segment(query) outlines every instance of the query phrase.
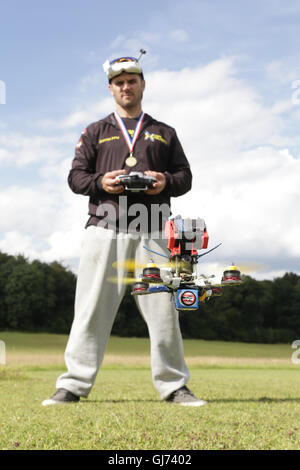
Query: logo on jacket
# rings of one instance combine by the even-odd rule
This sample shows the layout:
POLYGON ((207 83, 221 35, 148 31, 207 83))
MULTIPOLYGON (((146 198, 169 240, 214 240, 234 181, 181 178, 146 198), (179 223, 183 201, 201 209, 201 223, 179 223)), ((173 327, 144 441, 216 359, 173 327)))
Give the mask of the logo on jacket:
POLYGON ((159 141, 163 143, 164 145, 168 145, 168 143, 162 136, 155 134, 150 134, 149 131, 145 131, 145 140, 151 139, 149 140, 152 142, 159 141))
POLYGON ((108 142, 115 141, 115 140, 119 140, 121 138, 118 136, 114 136, 110 137, 101 139, 99 139, 98 143, 101 144, 108 142))
MULTIPOLYGON (((83 140, 82 142, 82 137, 80 137, 80 138, 76 146, 76 149, 78 149, 82 146, 83 140)), ((82 131, 81 135, 82 136, 86 134, 87 133, 87 129, 86 128, 82 131)))

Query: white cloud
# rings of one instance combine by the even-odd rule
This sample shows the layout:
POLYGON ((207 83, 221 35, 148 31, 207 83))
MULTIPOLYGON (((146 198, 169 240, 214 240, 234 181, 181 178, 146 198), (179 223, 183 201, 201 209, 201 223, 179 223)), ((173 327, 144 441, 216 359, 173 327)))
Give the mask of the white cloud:
POLYGON ((0 192, 0 211, 1 215, 0 226, 0 251, 16 254, 22 253, 32 259, 37 258, 49 262, 55 260, 66 260, 79 256, 80 239, 87 216, 87 198, 76 197, 67 186, 65 177, 56 180, 54 172, 48 174, 49 180, 32 188, 26 188, 18 186, 7 187, 0 192))
POLYGON ((279 132, 280 124, 280 119, 269 110, 260 104, 260 99, 256 92, 246 84, 236 79, 234 75, 234 62, 228 58, 211 63, 207 66, 192 69, 187 68, 177 72, 164 71, 152 73, 147 79, 149 93, 145 92, 145 100, 150 111, 161 116, 163 120, 174 124, 188 149, 193 148, 197 145, 199 156, 207 153, 211 158, 211 152, 214 152, 214 157, 223 158, 224 150, 230 151, 263 143, 269 143, 273 134, 279 132))
POLYGON ((0 162, 1 164, 5 164, 9 163, 13 160, 13 156, 12 153, 5 149, 1 148, 0 149, 0 162))
POLYGON ((58 197, 59 195, 55 187, 51 187, 40 185, 36 188, 16 186, 12 186, 2 189, 0 195, 0 211, 2 215, 0 221, 0 232, 8 232, 12 230, 16 230, 26 234, 30 234, 38 232, 43 238, 49 232, 49 222, 52 222, 60 202, 58 197))
POLYGON ((283 60, 274 60, 266 65, 266 74, 269 81, 275 81, 281 84, 292 84, 292 82, 300 78, 297 68, 291 67, 283 60))
POLYGON ((25 136, 19 133, 14 133, 10 132, 0 136, 0 163, 7 163, 15 165, 18 167, 23 167, 34 163, 55 162, 65 156, 61 147, 69 143, 74 149, 75 145, 74 143, 75 139, 74 134, 66 133, 64 135, 48 136, 37 135, 31 136, 25 136))
MULTIPOLYGON (((41 129, 45 129, 53 131, 58 130, 66 132, 71 129, 76 129, 80 126, 82 129, 90 123, 98 120, 110 113, 114 105, 112 97, 108 97, 101 100, 96 100, 92 103, 87 103, 83 108, 77 109, 70 113, 60 120, 53 120, 49 119, 45 120, 41 120, 37 123, 37 127, 41 129)), ((74 136, 73 141, 74 143, 74 136)))
POLYGON ((17 230, 11 230, 6 232, 0 241, 0 250, 7 253, 11 254, 16 255, 22 254, 31 259, 36 259, 40 258, 40 254, 39 250, 34 248, 32 237, 28 234, 24 234, 17 230))
POLYGON ((289 99, 281 100, 274 103, 273 107, 272 105, 272 110, 273 114, 278 115, 288 112, 289 112, 294 108, 295 104, 293 104, 292 97, 289 99))

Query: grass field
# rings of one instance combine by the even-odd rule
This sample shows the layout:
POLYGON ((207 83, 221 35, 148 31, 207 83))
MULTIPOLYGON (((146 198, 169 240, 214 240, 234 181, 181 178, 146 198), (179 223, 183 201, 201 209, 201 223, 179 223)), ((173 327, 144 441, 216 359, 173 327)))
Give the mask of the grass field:
POLYGON ((65 335, 29 334, 1 332, 0 339, 6 343, 6 365, 0 366, 0 449, 42 450, 46 449, 139 450, 207 450, 230 449, 234 450, 267 449, 299 449, 300 429, 300 366, 291 363, 292 350, 291 345, 262 345, 188 340, 184 341, 186 358, 191 374, 189 385, 196 395, 208 401, 208 406, 197 408, 187 408, 162 402, 152 384, 149 353, 149 341, 145 339, 111 337, 105 359, 89 398, 77 403, 61 407, 41 407, 41 401, 53 393, 57 376, 64 371, 63 353, 67 339, 65 335))

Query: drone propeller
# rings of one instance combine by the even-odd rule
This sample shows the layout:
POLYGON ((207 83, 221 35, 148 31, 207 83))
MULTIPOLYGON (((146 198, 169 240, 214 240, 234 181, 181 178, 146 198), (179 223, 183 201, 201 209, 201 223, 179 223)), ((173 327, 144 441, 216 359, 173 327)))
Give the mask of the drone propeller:
POLYGON ((152 260, 148 260, 150 261, 146 263, 138 263, 133 259, 128 259, 126 260, 121 262, 117 261, 114 262, 112 266, 115 268, 122 267, 125 271, 130 272, 134 272, 136 268, 137 269, 143 269, 149 267, 171 267, 171 264, 169 263, 158 264, 153 262, 152 260))
MULTIPOLYGON (((106 281, 117 284, 120 283, 127 285, 130 285, 136 283, 140 283, 147 282, 148 284, 148 280, 146 279, 138 278, 126 277, 119 279, 121 278, 115 277, 110 277, 106 279, 108 280, 106 281)), ((170 284, 161 280, 158 282, 153 281, 155 280, 149 280, 149 284, 152 286, 155 284, 161 286, 169 286, 170 284)))
POLYGON ((116 261, 111 265, 115 268, 123 268, 125 271, 130 272, 134 272, 136 268, 141 269, 144 267, 144 264, 138 263, 133 259, 126 259, 128 260, 120 261, 116 261))
POLYGON ((225 271, 239 270, 242 275, 245 274, 250 274, 251 276, 251 273, 261 272, 267 269, 267 266, 260 263, 255 263, 255 262, 239 264, 239 263, 232 262, 231 264, 226 265, 218 263, 218 265, 214 266, 214 271, 218 273, 225 271))
POLYGON ((137 282, 141 282, 141 280, 140 278, 124 277, 120 279, 121 278, 115 277, 110 277, 106 280, 109 282, 117 284, 120 283, 127 285, 129 285, 133 284, 137 282))
MULTIPOLYGON (((268 266, 258 263, 251 262, 253 263, 238 264, 238 268, 241 272, 242 273, 246 274, 247 273, 253 273, 259 271, 263 271, 268 268, 266 267, 268 266)), ((234 263, 233 264, 234 266, 234 263)))

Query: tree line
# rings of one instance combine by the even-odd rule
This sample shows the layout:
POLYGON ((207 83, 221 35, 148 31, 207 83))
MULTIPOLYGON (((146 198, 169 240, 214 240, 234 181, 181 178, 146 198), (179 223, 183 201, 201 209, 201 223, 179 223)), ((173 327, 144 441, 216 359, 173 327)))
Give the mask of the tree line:
POLYGON ((49 264, 35 260, 31 262, 22 255, 14 256, 0 252, 0 329, 24 331, 46 331, 60 333, 64 333, 68 331, 73 318, 73 309, 76 281, 76 276, 69 270, 56 261, 49 264))
MULTIPOLYGON (((206 303, 201 304, 199 310, 179 313, 182 334, 184 338, 267 343, 289 343, 300 337, 300 276, 294 273, 286 273, 284 276, 270 280, 259 281, 247 276, 243 285, 223 288, 223 295, 212 299, 206 303)), ((58 262, 46 263, 36 260, 30 261, 22 255, 14 256, 0 252, 0 330, 8 330, 46 332, 68 334, 72 325, 76 282, 76 274, 58 262)), ((138 311, 129 286, 118 312, 112 331, 113 335, 132 337, 148 337, 147 326, 138 311)))

